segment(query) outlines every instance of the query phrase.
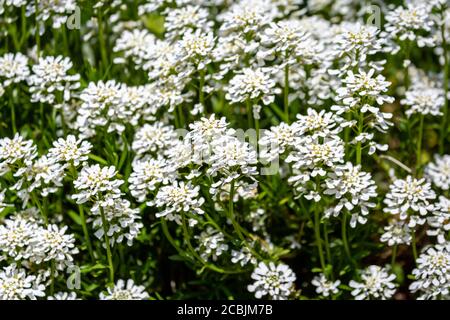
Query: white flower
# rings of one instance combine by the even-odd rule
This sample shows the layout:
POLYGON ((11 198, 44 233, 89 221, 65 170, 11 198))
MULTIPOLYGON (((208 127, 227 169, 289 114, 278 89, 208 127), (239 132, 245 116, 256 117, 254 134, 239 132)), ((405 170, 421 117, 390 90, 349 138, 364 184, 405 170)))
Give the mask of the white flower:
POLYGON ((297 139, 294 145, 295 149, 290 153, 286 159, 287 164, 292 162, 293 174, 287 181, 294 186, 296 191, 300 195, 309 194, 314 197, 309 191, 313 190, 316 191, 319 186, 315 185, 316 178, 324 177, 329 170, 333 170, 337 164, 344 162, 344 146, 343 142, 338 136, 331 138, 324 139, 314 138, 310 136, 306 136, 297 139), (313 188, 308 187, 310 180, 315 187, 313 188))
POLYGON ((46 156, 42 156, 34 161, 33 163, 26 167, 20 168, 15 174, 16 177, 23 177, 10 189, 17 190, 22 189, 26 183, 23 196, 19 194, 25 205, 28 200, 29 195, 27 194, 32 192, 36 189, 40 189, 40 193, 43 197, 47 197, 51 193, 57 192, 58 188, 62 187, 62 182, 65 176, 64 169, 65 171, 65 165, 55 162, 55 160, 46 156))
POLYGON ((450 243, 446 243, 443 245, 438 245, 428 248, 425 252, 421 253, 416 262, 417 267, 412 272, 416 280, 410 285, 409 289, 414 293, 419 291, 421 294, 418 299, 443 299, 447 300, 449 298, 450 288, 450 243))
POLYGON ((429 202, 437 197, 435 193, 431 188, 431 185, 423 179, 416 179, 409 175, 405 180, 400 179, 396 180, 391 184, 389 192, 384 200, 385 205, 388 206, 383 211, 393 214, 399 214, 400 220, 406 220, 409 218, 408 226, 411 228, 415 228, 417 224, 422 225, 425 223, 425 218, 429 212, 433 211, 433 205, 429 202))
POLYGON ((258 101, 261 99, 265 105, 267 105, 273 102, 275 94, 279 93, 279 89, 275 88, 276 82, 272 79, 270 74, 273 70, 266 68, 259 68, 255 70, 246 67, 242 72, 236 75, 231 79, 229 84, 226 88, 226 99, 230 101, 232 104, 237 103, 242 103, 248 101, 258 101))
POLYGON ((32 241, 36 234, 38 234, 40 227, 37 223, 29 221, 26 219, 16 217, 14 218, 5 220, 2 226, 0 224, 0 249, 2 254, 10 257, 18 261, 23 259, 27 259, 34 255, 32 248, 32 241))
POLYGON ((144 202, 149 192, 153 191, 161 184, 166 184, 174 178, 173 170, 164 159, 154 159, 150 158, 136 161, 133 162, 132 166, 133 170, 128 180, 129 182, 129 187, 131 195, 136 198, 140 202, 144 202))
POLYGON ((16 134, 13 139, 7 138, 0 139, 0 176, 10 171, 12 166, 16 164, 20 167, 24 164, 30 164, 33 159, 37 156, 37 149, 32 140, 25 140, 20 134, 16 134))
POLYGON ((145 291, 145 287, 136 285, 132 279, 128 279, 125 284, 125 280, 119 279, 113 288, 108 288, 106 293, 100 293, 100 300, 145 300, 149 298, 149 294, 145 291))
MULTIPOLYGON (((405 8, 400 6, 395 9, 388 12, 385 17, 386 21, 386 33, 380 36, 389 38, 395 41, 397 40, 404 41, 416 41, 419 47, 430 46, 434 45, 431 37, 425 37, 420 34, 430 32, 434 23, 429 14, 427 6, 422 3, 419 4, 408 4, 405 8)), ((401 48, 391 45, 391 50, 395 53, 401 48)))
POLYGON ((56 267, 58 270, 62 270, 69 266, 73 265, 73 255, 77 254, 79 251, 75 244, 75 238, 73 234, 65 234, 68 227, 66 226, 59 228, 56 224, 51 224, 44 228, 40 229, 32 240, 33 250, 35 254, 33 259, 36 263, 40 263, 43 261, 50 261, 52 260, 56 262, 56 267))
POLYGON ((324 177, 326 171, 320 170, 322 166, 327 167, 334 168, 335 164, 343 163, 344 153, 343 141, 337 136, 330 139, 325 139, 321 142, 318 138, 316 139, 306 135, 306 137, 297 139, 294 145, 296 149, 290 154, 286 160, 289 163, 293 162, 293 167, 297 169, 303 168, 314 169, 318 169, 316 174, 313 173, 312 176, 319 174, 324 177))
POLYGON ((245 1, 239 1, 235 3, 226 11, 218 17, 218 20, 223 22, 220 27, 220 31, 224 34, 228 34, 232 32, 247 34, 251 32, 256 32, 263 26, 272 20, 265 14, 264 9, 261 5, 256 5, 255 1, 243 0, 245 1))
POLYGON ((339 292, 339 288, 338 288, 341 283, 340 279, 333 282, 334 281, 329 281, 323 273, 322 272, 319 276, 315 276, 311 283, 316 287, 316 293, 325 297, 329 297, 330 295, 334 295, 338 293, 339 292))
POLYGON ((132 148, 138 155, 142 155, 148 153, 155 153, 166 150, 174 144, 177 136, 175 131, 173 127, 165 124, 161 122, 156 122, 152 124, 146 124, 142 127, 138 129, 136 133, 133 141, 132 148))
POLYGON ((286 150, 294 145, 296 139, 300 133, 302 128, 297 122, 291 125, 281 122, 278 126, 274 126, 270 128, 270 132, 266 130, 260 139, 259 143, 260 147, 260 154, 261 158, 271 161, 277 159, 281 155, 286 152, 286 150))
POLYGON ((320 137, 327 138, 333 137, 337 135, 342 129, 342 127, 338 125, 343 121, 343 119, 331 112, 326 112, 324 109, 319 112, 312 108, 307 108, 307 115, 297 115, 297 122, 295 123, 301 131, 302 133, 311 135, 314 138, 320 137))
POLYGON ((448 238, 448 234, 450 230, 450 200, 443 196, 439 196, 439 202, 435 206, 430 217, 429 217, 427 222, 430 228, 427 231, 427 235, 436 237, 439 244, 446 242, 446 238, 448 238))
POLYGON ((216 115, 212 114, 209 118, 203 117, 200 120, 193 123, 189 124, 190 132, 186 136, 186 140, 191 139, 193 144, 195 148, 203 149, 204 147, 207 148, 210 143, 224 135, 227 134, 227 129, 229 125, 225 117, 219 118, 221 119, 216 119, 216 115))
POLYGON ((200 186, 193 186, 190 182, 186 184, 185 182, 181 181, 179 182, 175 180, 171 185, 163 186, 160 188, 154 200, 147 203, 150 206, 155 206, 159 208, 164 208, 164 210, 156 214, 156 217, 163 217, 171 221, 175 220, 178 224, 181 220, 179 214, 183 212, 188 213, 203 214, 204 211, 201 208, 205 200, 199 196, 200 186))
POLYGON ((74 182, 74 187, 80 192, 71 196, 79 204, 89 201, 93 198, 106 194, 110 195, 113 194, 119 196, 121 192, 119 188, 123 184, 124 180, 115 179, 117 172, 115 166, 105 167, 101 167, 97 164, 83 167, 78 177, 74 182))
POLYGON ((208 21, 208 17, 209 15, 208 10, 199 6, 189 5, 184 7, 178 8, 168 8, 165 12, 167 15, 165 19, 164 26, 167 31, 167 38, 171 39, 176 37, 176 36, 185 34, 189 31, 193 29, 199 29, 204 31, 208 31, 211 26, 211 21, 208 21))
POLYGON ((338 95, 337 99, 341 100, 346 105, 350 107, 354 107, 358 105, 362 107, 366 104, 370 104, 370 101, 376 102, 380 105, 393 102, 394 98, 383 94, 388 91, 390 83, 391 82, 385 81, 385 77, 380 74, 374 78, 375 73, 375 69, 370 69, 367 73, 361 70, 360 70, 358 74, 354 74, 353 71, 348 71, 347 76, 343 81, 345 86, 337 90, 338 95))
POLYGON ((285 264, 277 264, 270 262, 267 264, 263 262, 260 262, 253 272, 251 278, 256 281, 252 284, 248 286, 248 290, 255 293, 255 298, 260 299, 265 296, 268 296, 274 300, 286 300, 293 292, 294 283, 296 279, 296 276, 292 270, 285 264))
POLYGON ((400 244, 410 245, 412 238, 411 231, 406 222, 393 220, 389 224, 388 226, 384 227, 384 231, 385 231, 382 235, 380 239, 381 242, 387 242, 388 246, 402 245, 400 244))
POLYGON ((272 47, 270 52, 275 52, 280 54, 284 57, 290 58, 289 57, 300 45, 300 44, 308 39, 310 35, 305 32, 302 27, 301 24, 294 20, 285 20, 287 21, 274 22, 270 23, 269 27, 265 29, 261 36, 261 41, 264 45, 268 45, 272 47))
POLYGON ((210 167, 207 171, 208 175, 215 176, 219 173, 230 177, 227 181, 234 178, 233 175, 251 176, 256 174, 257 155, 255 150, 249 143, 240 141, 239 139, 231 136, 224 136, 220 138, 218 138, 214 141, 212 147, 212 154, 209 160, 210 167))
POLYGON ((251 265, 255 265, 257 264, 257 260, 250 251, 247 247, 244 247, 239 250, 240 251, 234 250, 231 251, 231 262, 236 264, 237 263, 238 263, 243 267, 249 263, 253 264, 251 265))
POLYGON ((49 296, 48 295, 47 300, 82 300, 78 298, 77 299, 77 294, 74 292, 57 292, 53 296, 49 296))
MULTIPOLYGON (((72 75, 68 74, 68 72, 72 67, 72 63, 68 57, 59 56, 55 57, 51 56, 40 58, 38 64, 32 67, 33 74, 28 79, 30 87, 30 91, 32 94, 31 101, 34 102, 48 103, 52 104, 57 101, 57 92, 61 93, 64 101, 70 100, 72 90, 79 88, 80 84, 79 83, 80 76, 78 74, 72 75)), ((64 102, 60 100, 57 102, 64 102)))
POLYGON ((126 241, 128 246, 132 246, 134 240, 139 234, 143 226, 143 225, 140 221, 141 217, 139 215, 140 211, 139 208, 131 209, 131 203, 127 200, 110 195, 105 198, 94 203, 91 212, 95 217, 92 223, 95 230, 96 230, 95 235, 98 239, 104 238, 105 228, 112 245, 126 241), (102 210, 105 217, 107 226, 105 226, 102 219, 102 210))
POLYGON ((210 226, 208 226, 205 231, 203 231, 198 235, 194 237, 198 241, 199 245, 197 251, 199 251, 201 256, 204 260, 208 260, 210 258, 215 262, 224 252, 228 251, 228 246, 225 242, 224 235, 219 231, 215 229, 210 226))
POLYGON ((378 300, 386 300, 392 298, 396 290, 396 285, 393 281, 397 278, 394 274, 390 273, 388 269, 380 267, 381 266, 372 265, 362 271, 361 278, 362 282, 358 282, 353 280, 350 281, 349 286, 353 289, 351 293, 355 298, 357 300, 369 300, 373 299, 378 300))
POLYGON ((13 264, 0 271, 0 300, 22 300, 27 299, 36 300, 36 297, 41 297, 45 296, 45 286, 39 282, 35 275, 28 275, 25 270, 21 268, 19 270, 16 265, 17 264, 13 264))
POLYGON ((53 142, 53 147, 49 151, 49 157, 61 162, 68 163, 73 163, 76 167, 81 163, 83 163, 87 160, 92 148, 92 143, 88 142, 81 139, 77 139, 74 135, 67 135, 66 139, 60 138, 56 141, 53 142))
POLYGON ((198 70, 203 70, 211 61, 214 45, 214 38, 212 33, 204 33, 199 29, 194 32, 189 32, 184 34, 182 39, 178 42, 179 50, 178 57, 182 59, 182 60, 186 60, 194 64, 198 70))
POLYGON ((30 73, 28 66, 28 58, 20 53, 12 54, 14 53, 7 53, 0 57, 0 84, 5 87, 7 87, 11 84, 20 82, 25 80, 29 77, 30 73))
POLYGON ((350 226, 354 228, 357 223, 364 224, 367 222, 367 216, 369 212, 369 208, 374 208, 376 205, 371 198, 376 198, 377 196, 375 183, 372 178, 370 173, 361 171, 361 165, 355 166, 352 163, 348 162, 344 165, 338 165, 333 172, 329 173, 327 178, 325 181, 326 188, 323 194, 330 195, 334 195, 339 201, 337 205, 332 210, 334 216, 338 216, 345 207, 352 215, 350 226), (357 212, 352 211, 357 207, 357 212))
POLYGON ((425 175, 434 185, 443 190, 450 190, 450 155, 445 155, 441 156, 439 155, 435 155, 435 161, 428 164, 425 169, 425 175))
POLYGON ((405 94, 405 99, 401 100, 401 104, 409 107, 405 114, 409 117, 414 114, 430 115, 437 116, 442 115, 441 109, 445 103, 445 97, 444 90, 437 88, 428 87, 420 86, 412 86, 405 94))

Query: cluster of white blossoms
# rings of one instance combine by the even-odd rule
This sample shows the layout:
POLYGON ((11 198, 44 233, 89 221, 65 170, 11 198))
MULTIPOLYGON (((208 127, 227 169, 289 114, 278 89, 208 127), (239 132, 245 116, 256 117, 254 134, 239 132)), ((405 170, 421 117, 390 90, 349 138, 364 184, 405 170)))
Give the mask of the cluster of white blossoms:
POLYGON ((441 244, 447 241, 450 228, 450 200, 444 196, 439 196, 439 202, 436 203, 431 215, 428 218, 427 223, 429 227, 426 233, 430 236, 436 237, 438 243, 441 244))
POLYGON ((433 46, 433 39, 429 34, 432 30, 434 23, 430 14, 430 7, 422 2, 418 4, 409 4, 405 7, 400 6, 393 10, 389 10, 385 15, 387 23, 385 30, 387 30, 381 35, 389 41, 388 49, 395 53, 401 49, 399 43, 410 41, 416 42, 419 47, 429 46, 433 46), (429 35, 424 36, 424 33, 429 35))
POLYGON ((402 245, 400 244, 410 245, 412 238, 410 229, 407 223, 403 221, 392 220, 384 229, 384 233, 381 235, 380 240, 382 242, 386 242, 389 246, 402 245))
POLYGON ((199 194, 200 187, 198 186, 193 187, 191 183, 186 183, 183 181, 174 181, 172 184, 161 187, 153 201, 148 202, 148 205, 164 209, 155 215, 158 217, 163 217, 171 221, 176 221, 177 223, 181 223, 182 213, 188 213, 203 214, 201 207, 205 200, 199 194))
POLYGON ((12 264, 0 270, 0 300, 19 300, 30 299, 35 300, 39 297, 45 296, 45 285, 42 284, 39 278, 33 275, 28 275, 25 269, 21 268, 18 268, 16 264, 12 264))
POLYGON ((4 224, 0 226, 0 247, 2 250, 2 255, 4 259, 11 258, 17 261, 29 264, 42 264, 50 261, 53 262, 58 270, 64 270, 74 264, 73 255, 76 255, 79 251, 75 244, 75 238, 73 234, 66 234, 67 226, 61 228, 54 224, 49 224, 46 228, 41 220, 27 219, 18 217, 13 219, 7 219, 4 224))
POLYGON ((149 298, 148 294, 143 286, 136 285, 132 279, 128 279, 126 282, 120 278, 113 288, 108 288, 106 293, 100 293, 100 300, 145 300, 149 298))
POLYGON ((127 125, 136 125, 139 119, 144 118, 152 117, 156 111, 155 106, 151 106, 153 99, 148 93, 149 88, 142 86, 132 87, 112 80, 104 82, 100 81, 96 83, 91 82, 80 94, 80 98, 82 102, 81 107, 77 110, 76 125, 83 137, 90 137, 96 135, 96 130, 103 129, 108 133, 115 132, 121 134, 125 129, 127 125))
POLYGON ((405 98, 400 101, 402 105, 407 107, 405 114, 409 117, 415 114, 438 116, 442 116, 442 109, 445 103, 445 90, 441 88, 439 83, 434 82, 427 78, 426 75, 419 74, 413 77, 413 82, 410 88, 405 93, 405 98))
POLYGON ((326 188, 324 194, 329 195, 333 195, 338 201, 337 205, 327 210, 324 216, 339 215, 344 209, 351 213, 350 227, 355 227, 357 223, 364 224, 367 222, 367 217, 370 209, 375 207, 376 204, 372 198, 377 198, 376 186, 370 174, 362 171, 360 166, 355 166, 348 161, 345 165, 340 165, 336 166, 335 171, 329 174, 325 182, 326 188))
POLYGON ((0 87, 6 89, 10 85, 14 83, 18 83, 27 80, 30 74, 30 71, 28 65, 28 57, 20 53, 15 54, 11 53, 7 53, 0 57, 0 87))
POLYGON ((409 227, 414 229, 418 225, 423 225, 426 221, 426 216, 432 211, 434 207, 432 203, 436 198, 436 194, 431 188, 431 184, 424 179, 417 179, 407 175, 406 179, 397 179, 390 186, 390 190, 384 199, 384 203, 386 206, 383 210, 386 212, 393 214, 398 215, 401 220, 407 221, 409 227))
POLYGON ((316 292, 317 294, 322 296, 327 297, 338 294, 339 292, 339 288, 338 288, 341 283, 341 281, 340 280, 332 281, 328 280, 324 274, 321 274, 315 277, 314 277, 311 283, 316 287, 316 292))
POLYGON ((255 70, 248 68, 242 70, 242 73, 236 75, 230 80, 229 85, 226 89, 226 98, 232 103, 242 103, 249 102, 253 104, 257 103, 261 101, 266 105, 272 103, 274 100, 275 94, 279 93, 275 87, 276 84, 271 75, 273 71, 269 69, 263 69, 259 68, 255 70))
POLYGON ((275 300, 286 300, 293 293, 292 289, 295 281, 296 281, 296 276, 288 266, 283 264, 276 264, 272 262, 267 263, 260 262, 253 272, 251 278, 255 281, 248 286, 248 290, 255 293, 255 298, 269 297, 275 300))
POLYGON ((384 300, 392 298, 396 290, 396 285, 394 281, 397 277, 393 274, 386 268, 374 265, 372 265, 367 268, 360 273, 361 281, 356 281, 354 280, 350 281, 349 286, 353 289, 351 293, 355 298, 357 300, 368 300, 373 299, 380 300, 384 300))

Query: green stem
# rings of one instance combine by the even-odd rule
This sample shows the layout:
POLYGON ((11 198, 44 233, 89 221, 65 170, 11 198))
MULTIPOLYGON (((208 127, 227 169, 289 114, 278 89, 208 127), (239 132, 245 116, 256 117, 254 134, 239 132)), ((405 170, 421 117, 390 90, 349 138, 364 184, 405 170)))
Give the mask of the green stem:
POLYGON ((106 48, 106 44, 104 35, 103 22, 103 16, 101 10, 101 8, 99 8, 98 15, 97 14, 98 30, 98 34, 100 49, 102 62, 104 67, 104 70, 106 70, 108 66, 108 58, 106 48))
POLYGON ((183 128, 185 124, 184 116, 183 113, 183 109, 181 104, 180 103, 177 107, 178 112, 179 116, 179 122, 180 128, 183 128))
MULTIPOLYGON (((362 163, 362 143, 360 142, 358 142, 356 148, 356 164, 359 165, 362 163)), ((358 135, 362 134, 363 130, 364 120, 364 114, 360 111, 359 110, 358 129, 358 135)))
POLYGON ((229 218, 231 222, 236 233, 241 241, 250 251, 255 257, 260 257, 258 253, 254 250, 252 246, 250 246, 242 232, 241 227, 237 222, 234 215, 234 204, 233 200, 235 192, 235 182, 236 181, 232 180, 230 186, 230 190, 228 208, 229 218))
POLYGON ((175 109, 173 111, 174 119, 175 123, 175 127, 178 128, 182 127, 180 125, 180 123, 178 111, 176 106, 175 109))
POLYGON ((53 295, 54 293, 55 275, 56 270, 55 261, 53 260, 51 261, 50 280, 50 295, 53 295))
POLYGON ((33 202, 38 208, 44 221, 44 223, 47 227, 48 223, 48 218, 46 212, 43 208, 41 203, 38 198, 34 192, 33 190, 30 194, 31 197, 33 202))
POLYGON ((10 90, 9 98, 9 102, 11 114, 11 124, 14 135, 17 131, 16 124, 16 118, 15 107, 13 99, 13 92, 14 91, 10 90))
POLYGON ((328 233, 327 220, 325 220, 323 224, 324 224, 324 240, 326 255, 328 263, 328 264, 333 265, 331 256, 331 252, 329 244, 328 233))
POLYGON ((205 108, 205 100, 204 93, 205 75, 205 70, 201 70, 200 72, 199 87, 199 101, 201 105, 205 108))
POLYGON ((418 172, 420 170, 421 162, 422 144, 424 127, 424 115, 422 114, 420 114, 419 130, 419 134, 417 143, 416 154, 416 172, 418 172))
POLYGON ((84 210, 82 205, 78 205, 78 208, 80 215, 82 226, 82 228, 85 240, 88 250, 90 256, 93 262, 94 262, 95 259, 89 234, 87 227, 85 213, 84 215, 84 210))
POLYGON ((252 122, 253 124, 252 118, 253 120, 253 115, 251 101, 249 98, 246 102, 247 119, 248 123, 248 128, 252 128, 253 127, 252 122))
MULTIPOLYGON (((95 258, 92 247, 86 221, 86 217, 85 215, 83 206, 80 203, 78 206, 78 210, 80 215, 83 233, 88 250, 90 256, 93 262, 95 262, 95 258)), ((73 181, 77 179, 78 174, 76 169, 73 163, 71 163, 70 168, 71 173, 72 175, 72 179, 73 181)))
POLYGON ((353 261, 350 250, 348 241, 347 228, 347 212, 342 212, 343 215, 341 228, 342 238, 344 249, 348 259, 351 261, 353 261))
POLYGON ((394 245, 392 252, 391 261, 391 266, 393 269, 395 264, 396 258, 398 245, 396 245, 398 244, 394 245))
POLYGON ((443 82, 444 90, 444 98, 445 100, 443 108, 443 114, 441 126, 440 139, 439 151, 441 155, 444 154, 447 134, 448 118, 448 102, 449 72, 449 63, 447 43, 446 34, 446 26, 444 22, 441 27, 441 32, 443 41, 442 45, 443 47, 445 64, 444 67, 444 84, 443 82))
POLYGON ((110 284, 114 285, 114 268, 113 264, 109 237, 107 233, 108 233, 108 227, 106 219, 103 208, 102 206, 99 206, 100 210, 101 217, 103 230, 104 232, 104 239, 106 250, 109 269, 109 276, 110 284))
POLYGON ((20 40, 20 47, 22 50, 22 46, 26 38, 28 33, 27 30, 27 24, 26 11, 26 7, 25 5, 21 7, 21 32, 22 34, 20 40))
MULTIPOLYGON (((349 145, 351 129, 348 125, 347 127, 344 128, 344 140, 345 146, 344 144, 345 150, 345 155, 349 154, 349 145)), ((347 112, 345 117, 347 122, 352 120, 352 114, 351 112, 347 112)))
POLYGON ((323 250, 322 246, 322 242, 320 232, 320 209, 318 203, 315 203, 314 220, 314 226, 316 241, 317 246, 319 255, 320 262, 322 270, 322 272, 325 272, 326 268, 326 267, 323 250))
POLYGON ((416 240, 415 231, 413 231, 412 234, 412 243, 411 243, 413 255, 415 261, 417 261, 418 257, 417 251, 416 240))

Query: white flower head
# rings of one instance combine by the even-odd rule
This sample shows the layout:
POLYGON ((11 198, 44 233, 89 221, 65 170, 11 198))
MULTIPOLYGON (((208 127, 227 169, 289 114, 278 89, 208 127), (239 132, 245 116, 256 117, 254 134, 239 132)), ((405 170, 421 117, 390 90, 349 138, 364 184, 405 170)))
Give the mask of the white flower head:
POLYGON ((339 293, 339 288, 338 288, 341 283, 341 281, 340 280, 332 281, 328 280, 326 276, 322 273, 319 275, 314 277, 314 278, 311 283, 316 287, 316 292, 317 294, 325 297, 329 297, 331 295, 335 295, 339 293))
POLYGON ((401 220, 408 220, 408 225, 410 228, 414 228, 418 225, 424 225, 426 216, 434 209, 432 202, 436 197, 435 192, 431 189, 431 185, 424 179, 417 179, 410 176, 405 179, 397 179, 391 184, 389 193, 386 196, 384 200, 385 206, 384 211, 393 214, 399 215, 401 220))
POLYGON ((136 285, 132 279, 128 279, 126 282, 120 278, 116 283, 113 288, 108 288, 106 293, 100 293, 100 300, 145 300, 149 298, 149 294, 145 291, 145 287, 143 286, 136 285))

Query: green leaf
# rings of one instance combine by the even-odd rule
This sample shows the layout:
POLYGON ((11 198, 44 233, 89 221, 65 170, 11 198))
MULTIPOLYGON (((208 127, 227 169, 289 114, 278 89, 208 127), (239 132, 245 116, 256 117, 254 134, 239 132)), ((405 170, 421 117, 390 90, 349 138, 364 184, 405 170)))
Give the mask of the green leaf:
POLYGON ((79 225, 82 225, 82 220, 80 216, 75 212, 72 210, 67 211, 68 214, 75 223, 79 225))

